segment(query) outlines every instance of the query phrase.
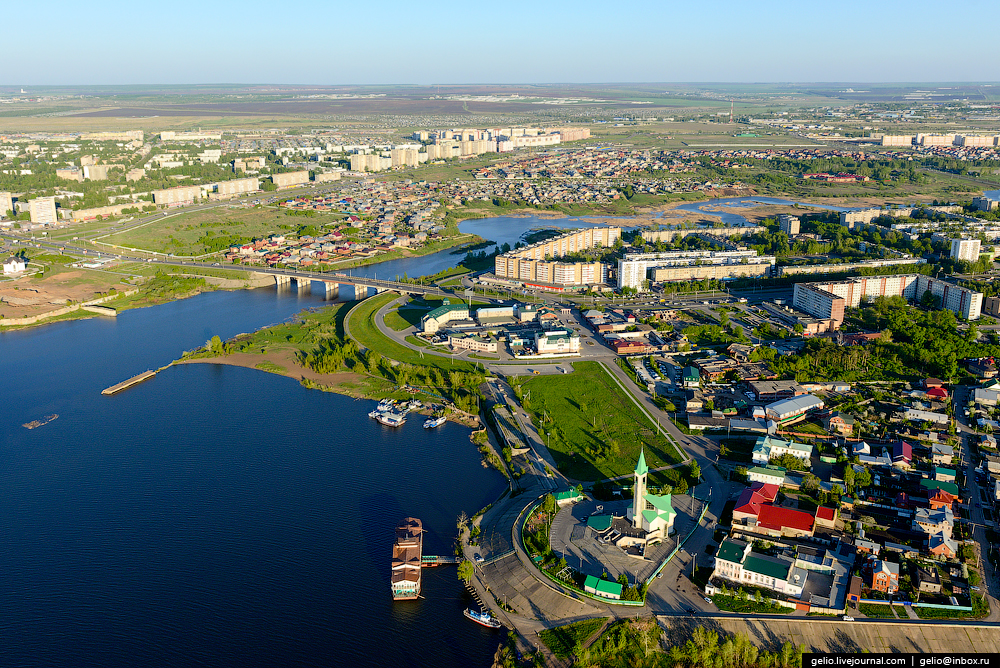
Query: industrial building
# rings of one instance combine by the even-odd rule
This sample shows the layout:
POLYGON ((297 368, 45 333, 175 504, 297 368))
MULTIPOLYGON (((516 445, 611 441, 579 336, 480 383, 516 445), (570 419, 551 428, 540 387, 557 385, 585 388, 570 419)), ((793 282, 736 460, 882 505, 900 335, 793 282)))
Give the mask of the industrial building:
POLYGON ((794 285, 793 300, 794 307, 821 319, 833 319, 838 327, 843 323, 845 307, 858 308, 863 298, 868 299, 883 296, 901 296, 915 301, 928 291, 941 299, 942 307, 952 311, 961 318, 975 320, 980 317, 983 295, 978 292, 920 274, 907 274, 872 277, 858 277, 836 282, 799 283, 794 285))

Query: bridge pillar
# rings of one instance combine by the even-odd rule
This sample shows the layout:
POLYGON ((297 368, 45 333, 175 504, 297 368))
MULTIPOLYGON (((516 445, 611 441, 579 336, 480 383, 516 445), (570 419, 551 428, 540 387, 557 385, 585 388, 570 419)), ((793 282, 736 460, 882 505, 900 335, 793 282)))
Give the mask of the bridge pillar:
POLYGON ((312 280, 304 278, 294 278, 296 285, 298 294, 303 295, 311 293, 311 288, 312 280))
POLYGON ((282 275, 274 275, 276 287, 280 288, 283 286, 291 285, 290 284, 292 280, 291 277, 282 275))
POLYGON ((326 299, 337 299, 339 296, 339 291, 340 285, 337 283, 328 282, 324 282, 325 291, 325 295, 326 299))

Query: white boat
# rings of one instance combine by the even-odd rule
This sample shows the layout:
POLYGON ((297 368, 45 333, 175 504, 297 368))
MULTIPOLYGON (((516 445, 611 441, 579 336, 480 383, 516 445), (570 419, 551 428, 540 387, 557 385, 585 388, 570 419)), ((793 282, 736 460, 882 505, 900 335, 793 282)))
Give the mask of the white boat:
POLYGON ((396 413, 388 412, 390 413, 380 413, 376 418, 381 424, 392 427, 397 427, 401 426, 405 423, 406 419, 405 415, 396 413))
POLYGON ((469 608, 464 611, 464 615, 470 619, 484 626, 495 629, 501 627, 501 623, 488 612, 483 612, 475 611, 469 608))
POLYGON ((426 420, 423 426, 426 429, 430 429, 435 428, 443 424, 447 419, 444 415, 436 418, 430 418, 426 420))

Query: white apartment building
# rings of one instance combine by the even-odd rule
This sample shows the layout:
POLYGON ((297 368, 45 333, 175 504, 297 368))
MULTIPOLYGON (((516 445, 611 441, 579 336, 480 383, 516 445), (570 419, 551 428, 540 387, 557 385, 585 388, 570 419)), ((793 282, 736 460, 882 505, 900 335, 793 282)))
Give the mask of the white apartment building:
POLYGON ((950 258, 957 260, 962 260, 972 262, 976 262, 979 258, 981 242, 979 239, 953 239, 951 243, 950 258))
MULTIPOLYGON (((737 274, 746 274, 747 271, 738 270, 740 266, 755 267, 753 273, 758 274, 774 266, 776 260, 774 256, 759 256, 756 250, 706 250, 702 251, 675 251, 652 253, 639 253, 629 254, 619 260, 618 282, 620 287, 627 287, 635 289, 641 289, 645 280, 649 279, 649 270, 676 267, 724 266, 732 268, 737 274)), ((678 280, 686 277, 677 275, 678 280)))

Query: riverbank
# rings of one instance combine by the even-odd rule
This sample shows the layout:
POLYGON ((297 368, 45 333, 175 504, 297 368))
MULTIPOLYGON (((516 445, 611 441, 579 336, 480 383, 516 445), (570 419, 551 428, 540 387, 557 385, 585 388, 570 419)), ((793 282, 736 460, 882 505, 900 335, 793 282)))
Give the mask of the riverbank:
MULTIPOLYGON (((481 427, 478 416, 465 410, 444 395, 459 393, 464 397, 470 390, 468 386, 477 382, 468 378, 475 374, 437 369, 424 374, 413 369, 420 364, 389 363, 379 352, 362 353, 347 332, 346 318, 367 302, 340 303, 299 313, 290 321, 234 337, 224 342, 215 336, 200 348, 187 352, 172 364, 208 363, 243 367, 294 378, 307 388, 337 393, 357 399, 418 399, 427 404, 439 406, 451 421, 473 428, 481 427)), ((429 408, 417 412, 430 415, 434 409, 429 408)))

